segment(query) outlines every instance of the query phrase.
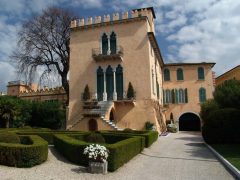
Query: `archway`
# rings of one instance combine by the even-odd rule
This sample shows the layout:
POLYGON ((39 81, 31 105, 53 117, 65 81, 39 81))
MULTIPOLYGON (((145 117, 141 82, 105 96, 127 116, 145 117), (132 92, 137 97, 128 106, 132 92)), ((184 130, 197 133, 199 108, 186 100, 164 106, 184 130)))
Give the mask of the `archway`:
POLYGON ((200 131, 201 129, 201 122, 199 116, 196 115, 196 114, 188 112, 189 113, 186 113, 182 114, 179 118, 179 131, 200 131))
POLYGON ((98 125, 96 120, 94 119, 90 119, 88 123, 89 129, 89 131, 97 131, 98 129, 98 125))
POLYGON ((114 114, 112 109, 110 112, 109 119, 112 123, 114 120, 114 114))

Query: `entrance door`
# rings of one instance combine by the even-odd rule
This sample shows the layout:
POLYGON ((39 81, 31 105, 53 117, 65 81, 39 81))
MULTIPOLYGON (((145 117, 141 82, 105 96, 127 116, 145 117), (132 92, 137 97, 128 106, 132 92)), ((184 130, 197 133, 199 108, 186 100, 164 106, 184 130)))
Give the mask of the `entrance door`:
POLYGON ((118 65, 117 69, 116 67, 116 85, 117 99, 119 100, 123 99, 123 69, 121 65, 118 65))
POLYGON ((90 119, 88 123, 89 127, 89 131, 97 131, 98 129, 97 121, 94 119, 90 119))
POLYGON ((103 69, 99 66, 98 70, 97 71, 97 91, 98 101, 102 101, 103 99, 104 85, 104 78, 103 69))
POLYGON ((201 124, 200 119, 196 114, 192 113, 185 113, 181 115, 179 119, 179 131, 200 131, 201 127, 201 124))
POLYGON ((107 96, 107 100, 112 100, 113 98, 113 71, 111 66, 109 65, 106 71, 106 86, 107 96))

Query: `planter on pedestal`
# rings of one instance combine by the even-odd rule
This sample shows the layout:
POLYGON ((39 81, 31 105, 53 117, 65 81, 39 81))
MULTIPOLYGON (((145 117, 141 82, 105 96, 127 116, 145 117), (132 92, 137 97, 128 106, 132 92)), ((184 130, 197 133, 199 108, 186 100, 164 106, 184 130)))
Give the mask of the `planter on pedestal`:
POLYGON ((102 174, 100 173, 105 174, 107 173, 108 166, 108 162, 107 161, 103 162, 98 162, 90 161, 89 164, 89 172, 91 173, 102 174))

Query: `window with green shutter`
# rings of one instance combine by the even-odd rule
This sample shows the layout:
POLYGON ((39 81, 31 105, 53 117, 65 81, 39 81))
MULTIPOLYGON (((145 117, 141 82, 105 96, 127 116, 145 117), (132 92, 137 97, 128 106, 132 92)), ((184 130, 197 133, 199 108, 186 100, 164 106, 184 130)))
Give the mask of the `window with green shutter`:
POLYGON ((102 36, 102 53, 103 55, 107 55, 108 49, 108 38, 105 32, 102 36))
POLYGON ((182 68, 178 68, 177 71, 177 80, 184 80, 183 72, 182 68))
POLYGON ((116 39, 116 35, 113 31, 110 36, 110 46, 111 54, 116 54, 117 48, 116 39))
POLYGON ((199 100, 201 103, 205 101, 206 101, 206 89, 202 87, 199 89, 199 100))
POLYGON ((185 103, 188 103, 188 91, 186 87, 184 91, 185 91, 185 103))
POLYGON ((97 96, 99 101, 102 101, 103 99, 104 85, 104 75, 103 70, 99 65, 99 68, 97 70, 97 96))
POLYGON ((204 80, 205 78, 204 72, 204 68, 202 67, 198 67, 198 80, 204 80))
POLYGON ((169 69, 165 68, 167 69, 164 69, 164 81, 170 81, 170 73, 169 69))

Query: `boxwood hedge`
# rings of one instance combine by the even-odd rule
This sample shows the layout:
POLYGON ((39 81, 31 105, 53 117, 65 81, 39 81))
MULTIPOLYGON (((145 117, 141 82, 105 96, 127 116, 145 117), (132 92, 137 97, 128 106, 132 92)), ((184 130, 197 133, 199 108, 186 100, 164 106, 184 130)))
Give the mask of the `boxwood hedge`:
POLYGON ((31 167, 35 165, 40 164, 45 161, 47 160, 48 154, 48 144, 45 140, 40 137, 35 135, 30 135, 32 136, 20 136, 20 138, 23 143, 24 144, 8 143, 0 143, 0 164, 9 166, 24 167, 31 167))
POLYGON ((54 130, 50 131, 25 131, 27 132, 21 131, 17 132, 17 134, 22 135, 37 135, 44 139, 45 140, 50 144, 53 144, 53 138, 54 134, 89 134, 89 132, 77 131, 61 131, 54 130))
POLYGON ((145 147, 150 147, 158 138, 158 132, 156 131, 137 131, 133 130, 131 131, 101 131, 101 133, 106 133, 110 135, 111 134, 115 135, 116 134, 121 135, 136 136, 140 136, 144 137, 145 141, 145 147))
MULTIPOLYGON (((114 171, 127 162, 144 149, 145 141, 143 137, 139 136, 133 136, 125 135, 125 138, 123 135, 103 134, 102 134, 104 137, 107 143, 110 142, 116 142, 112 144, 103 144, 110 152, 108 159, 108 170, 110 171, 114 171), (119 140, 121 141, 116 141, 119 140)), ((80 165, 87 166, 88 164, 88 160, 86 156, 83 153, 85 147, 91 143, 86 142, 82 140, 86 135, 78 135, 79 136, 81 137, 77 138, 77 135, 74 135, 69 136, 65 134, 57 134, 55 135, 54 136, 54 144, 57 150, 61 153, 70 161, 76 163, 80 165)))

